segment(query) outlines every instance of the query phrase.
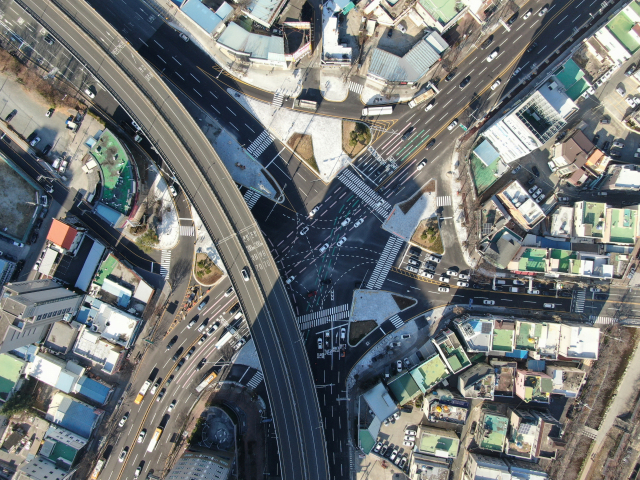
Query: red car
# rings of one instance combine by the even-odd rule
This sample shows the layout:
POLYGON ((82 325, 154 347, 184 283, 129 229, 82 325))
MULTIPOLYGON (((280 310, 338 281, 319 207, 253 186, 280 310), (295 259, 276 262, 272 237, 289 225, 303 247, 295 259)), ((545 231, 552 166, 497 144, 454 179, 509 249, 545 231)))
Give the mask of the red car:
POLYGON ((310 291, 307 293, 307 297, 313 297, 317 295, 317 291, 310 291))

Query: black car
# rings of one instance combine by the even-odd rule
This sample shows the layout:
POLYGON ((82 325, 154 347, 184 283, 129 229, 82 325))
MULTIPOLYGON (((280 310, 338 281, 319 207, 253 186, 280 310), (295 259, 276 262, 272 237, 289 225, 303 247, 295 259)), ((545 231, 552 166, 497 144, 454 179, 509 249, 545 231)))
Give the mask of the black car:
POLYGON ((428 150, 434 146, 436 142, 436 140, 437 139, 433 138, 427 144, 425 148, 425 150, 428 150))
POLYGON ((465 77, 461 83, 460 82, 460 86, 459 84, 460 89, 464 89, 470 82, 471 78, 470 74, 469 76, 465 77))
POLYGON ((607 300, 608 296, 606 293, 596 293, 594 296, 595 299, 600 300, 607 300))
POLYGON ((599 134, 596 134, 593 138, 592 142, 596 147, 600 138, 599 134))
POLYGON ((493 35, 490 35, 480 46, 481 49, 485 49, 493 43, 494 37, 493 35))
POLYGON ((416 247, 411 247, 409 250, 410 254, 418 256, 420 256, 422 252, 422 250, 416 247))
POLYGON ((527 53, 529 53, 535 50, 537 47, 538 46, 536 42, 533 42, 529 47, 527 50, 527 53))
POLYGON ((171 349, 175 344, 177 341, 178 337, 176 334, 167 345, 166 349, 167 351, 171 349))
POLYGON ((172 382, 174 378, 174 375, 171 375, 167 380, 165 384, 165 386, 169 386, 172 382))
POLYGON ((183 347, 180 347, 173 356, 172 359, 173 361, 177 361, 180 356, 182 353, 184 349, 183 347))
POLYGON ((6 122, 8 122, 12 120, 15 116, 17 113, 17 109, 14 109, 13 111, 9 113, 5 119, 6 122))
POLYGON ((176 367, 175 371, 177 372, 181 369, 185 362, 186 361, 185 358, 182 358, 176 366, 176 367))
POLYGON ((562 290, 560 294, 560 296, 565 297, 572 297, 572 291, 566 290, 562 290))
POLYGON ((29 143, 36 138, 37 134, 37 132, 33 131, 27 138, 27 142, 29 142, 29 143))
POLYGON ((636 65, 634 64, 633 64, 629 66, 629 68, 625 71, 625 75, 628 76, 632 76, 636 69, 636 65))
POLYGON ((404 134, 403 133, 402 140, 406 140, 410 137, 412 133, 415 129, 414 127, 410 127, 404 134))
POLYGON ((512 25, 517 19, 518 18, 518 14, 517 13, 514 15, 506 22, 508 26, 512 25))
POLYGON ((530 186, 534 184, 535 182, 535 177, 532 177, 527 183, 528 186, 530 186))
POLYGON ((201 360, 196 367, 196 370, 201 370, 204 366, 205 365, 207 360, 206 358, 202 358, 201 360))
POLYGON ((540 173, 537 167, 536 166, 532 166, 531 169, 533 174, 537 177, 541 176, 540 175, 540 173))
POLYGON ((48 144, 43 148, 42 153, 44 155, 46 155, 51 151, 52 145, 48 144))
POLYGON ((194 345, 188 352, 185 356, 186 359, 189 359, 195 351, 196 347, 194 345))
POLYGON ((457 72, 456 70, 455 70, 451 72, 445 77, 445 81, 448 82, 450 81, 456 76, 457 72))
POLYGON ((605 142, 602 149, 605 154, 607 154, 610 146, 610 141, 605 141, 605 142))

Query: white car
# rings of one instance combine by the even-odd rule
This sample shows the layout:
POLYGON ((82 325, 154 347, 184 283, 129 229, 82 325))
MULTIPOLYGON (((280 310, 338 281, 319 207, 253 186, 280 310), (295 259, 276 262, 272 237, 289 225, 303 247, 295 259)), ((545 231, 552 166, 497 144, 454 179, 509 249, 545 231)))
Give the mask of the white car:
POLYGON ((247 267, 244 267, 241 271, 241 273, 243 277, 244 281, 249 281, 249 272, 247 267))
POLYGON ((519 67, 513 72, 512 77, 518 76, 517 75, 521 72, 522 68, 523 67, 519 67))
POLYGON ((536 203, 539 203, 547 196, 543 194, 539 196, 539 197, 535 199, 536 203))
POLYGON ((492 90, 496 90, 501 83, 501 81, 502 80, 498 79, 492 84, 491 89, 492 90))
POLYGON ((390 461, 392 461, 397 457, 398 451, 399 450, 395 449, 392 452, 390 458, 389 456, 390 461))
POLYGON ((143 429, 140 433, 137 440, 137 443, 142 443, 146 435, 146 429, 143 429))
POLYGON ((286 280, 286 284, 288 285, 292 283, 293 281, 294 279, 295 281, 295 276, 291 276, 286 280))
POLYGON ((142 466, 138 466, 134 473, 134 478, 138 478, 139 477, 142 470, 142 466))
POLYGON ((405 441, 414 442, 415 442, 416 436, 414 435, 405 435, 404 438, 405 441))
POLYGON ((170 192, 173 197, 175 197, 177 196, 177 192, 174 186, 172 185, 171 185, 168 187, 170 192))
POLYGON ((457 284, 458 287, 469 287, 469 283, 461 281, 458 281, 457 284))
POLYGON ((452 122, 451 123, 447 128, 447 130, 451 131, 452 130, 458 125, 458 121, 457 119, 452 122))
POLYGON ((425 167, 427 163, 427 159, 425 158, 424 160, 417 165, 416 170, 420 171, 421 170, 425 167))
POLYGON ((396 365, 397 371, 400 372, 401 372, 403 368, 403 364, 401 360, 397 360, 396 365))
POLYGON ((496 50, 494 50, 486 59, 487 62, 490 62, 495 59, 498 55, 498 51, 496 50))
POLYGON ((340 247, 345 243, 347 239, 346 236, 343 236, 337 243, 336 245, 339 247, 340 247))
POLYGON ((309 214, 309 217, 313 217, 319 210, 320 208, 321 207, 317 206, 311 210, 309 214))
POLYGON ((553 161, 549 161, 548 164, 548 166, 552 173, 556 173, 554 172, 557 171, 558 168, 557 167, 553 161))
POLYGON ((409 428, 405 430, 404 434, 407 435, 416 435, 416 430, 414 430, 409 428))
POLYGON ((430 255, 429 260, 436 263, 440 263, 441 261, 441 257, 434 255, 430 255))
POLYGON ((32 141, 31 139, 30 145, 33 147, 39 143, 41 139, 39 138, 41 137, 36 136, 32 141))
POLYGON ((540 291, 536 289, 531 289, 527 290, 527 293, 530 294, 539 295, 540 293, 540 291))
POLYGON ((233 287, 229 287, 226 292, 225 291, 224 297, 229 297, 234 291, 233 287))
POLYGON ((528 191, 529 194, 533 194, 533 192, 535 192, 538 187, 535 185, 533 185, 528 191))
POLYGON ((429 272, 423 271, 420 275, 427 278, 432 279, 434 278, 434 276, 433 274, 429 272))
POLYGON ((374 450, 375 452, 379 452, 381 450, 382 446, 382 442, 378 442, 375 447, 374 450))
POLYGON ((485 305, 495 305, 495 301, 493 300, 484 300, 483 303, 485 305))
POLYGON ((89 98, 94 99, 95 97, 95 93, 93 93, 88 87, 84 92, 89 98))
POLYGON ((403 445, 408 447, 411 448, 414 446, 414 442, 409 441, 405 441, 404 440, 403 445))
POLYGON ((323 341, 322 337, 319 337, 317 340, 318 349, 321 350, 323 349, 323 341))
POLYGON ((626 103, 630 106, 630 107, 635 108, 636 104, 634 97, 629 96, 625 98, 626 103))
POLYGON ((307 226, 305 226, 300 232, 299 234, 302 236, 307 235, 305 234, 309 231, 309 227, 307 226))
POLYGON ((322 255, 329 247, 329 244, 327 243, 325 243, 322 247, 320 247, 319 251, 322 255))
POLYGON ((364 221, 364 218, 363 218, 359 219, 359 220, 355 222, 354 227, 355 228, 359 227, 364 221))
POLYGON ((538 16, 542 17, 544 15, 548 12, 549 8, 546 6, 545 6, 538 12, 538 16))
POLYGON ((441 292, 446 293, 450 291, 449 287, 438 287, 438 291, 441 292))
POLYGON ((456 271, 451 270, 447 270, 446 274, 450 276, 458 276, 458 272, 456 271))
POLYGON ((119 423, 119 427, 123 427, 128 419, 129 417, 129 413, 126 413, 122 418, 119 423))
POLYGON ((179 36, 183 41, 188 42, 190 41, 188 40, 190 40, 188 36, 182 33, 180 33, 179 36))
POLYGON ((126 445, 121 452, 121 453, 118 458, 118 460, 121 464, 124 460, 124 459, 126 456, 129 449, 128 445, 127 447, 126 445))
POLYGON ((529 11, 527 11, 523 17, 523 20, 525 20, 529 18, 532 14, 532 9, 529 9, 529 11))
POLYGON ((344 227, 350 223, 350 217, 345 218, 341 223, 341 227, 342 226, 344 227))
POLYGON ((470 278, 470 276, 466 274, 461 274, 463 273, 459 274, 459 279, 464 280, 469 280, 470 278))
POLYGON ((439 277, 439 281, 445 283, 449 283, 450 281, 451 280, 447 277, 441 276, 439 277))
POLYGON ((426 106, 425 111, 430 111, 433 107, 434 109, 435 104, 435 100, 433 101, 426 106))

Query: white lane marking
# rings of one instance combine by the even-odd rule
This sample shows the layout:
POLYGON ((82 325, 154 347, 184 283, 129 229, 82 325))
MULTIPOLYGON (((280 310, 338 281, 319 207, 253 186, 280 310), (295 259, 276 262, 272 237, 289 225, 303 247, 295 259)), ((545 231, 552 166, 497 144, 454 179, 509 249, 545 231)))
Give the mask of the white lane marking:
POLYGON ((233 123, 229 122, 235 129, 239 131, 239 130, 233 123))
POLYGON ((199 83, 201 83, 200 80, 191 73, 189 74, 199 83))
POLYGON ((176 72, 174 73, 184 81, 185 79, 178 73, 176 72))
POLYGON ((139 39, 144 45, 148 47, 148 44, 145 42, 140 38, 139 39))
POLYGON ((235 114, 229 107, 225 107, 235 116, 237 116, 237 114, 235 114))
POLYGON ((557 34, 554 38, 555 39, 557 39, 563 32, 563 30, 557 34))
POLYGON ((164 50, 164 47, 159 43, 155 40, 153 40, 154 42, 155 43, 161 48, 164 50))
POLYGON ((157 56, 162 62, 166 64, 166 62, 163 58, 158 55, 157 56))
POLYGON ((217 109, 217 108, 212 105, 211 106, 219 115, 220 113, 217 109))
POLYGON ((218 98, 213 92, 209 91, 209 92, 213 97, 217 99, 218 98))
POLYGON ((182 65, 176 58, 172 56, 172 59, 177 63, 182 66, 182 65))
POLYGON ((193 89, 195 93, 197 93, 201 98, 202 96, 194 87, 193 89))

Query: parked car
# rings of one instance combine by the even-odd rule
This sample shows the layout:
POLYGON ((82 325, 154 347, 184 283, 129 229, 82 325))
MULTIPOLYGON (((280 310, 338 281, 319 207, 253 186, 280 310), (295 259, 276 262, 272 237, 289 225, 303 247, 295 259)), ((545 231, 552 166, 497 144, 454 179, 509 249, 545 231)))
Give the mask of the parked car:
POLYGON ((530 53, 536 49, 538 45, 537 42, 533 42, 529 47, 526 52, 529 53, 530 53))
POLYGON ((120 426, 118 427, 123 427, 128 419, 129 417, 129 412, 128 412, 124 414, 124 415, 120 421, 118 425, 120 426))
POLYGON ((445 78, 445 82, 448 82, 452 80, 457 74, 457 70, 454 70, 448 74, 445 78))
POLYGON ((55 108, 50 108, 45 114, 45 115, 47 118, 51 117, 51 116, 55 110, 55 108))
POLYGON ((531 169, 532 173, 537 177, 541 176, 540 175, 540 173, 537 167, 535 165, 531 167, 531 169))
POLYGON ((480 46, 481 49, 485 49, 490 46, 494 39, 494 35, 490 35, 480 46))
POLYGON ((439 277, 439 281, 445 283, 449 283, 450 281, 451 280, 447 277, 441 276, 439 277))
POLYGON ((448 269, 446 272, 447 275, 455 277, 456 276, 458 276, 458 272, 454 270, 448 269))
POLYGON ((188 36, 182 33, 180 33, 179 36, 183 41, 188 42, 190 41, 188 40, 190 40, 188 36))
POLYGON ((10 122, 17 114, 18 113, 17 109, 15 109, 9 113, 5 118, 5 120, 6 122, 10 122))
POLYGON ((457 284, 458 287, 469 287, 469 283, 468 282, 458 281, 457 284))
POLYGON ((396 364, 397 372, 401 372, 403 368, 403 364, 401 360, 397 360, 396 364))
POLYGON ((429 258, 429 260, 436 263, 440 263, 441 261, 441 257, 433 254, 431 254, 429 258))
POLYGON ((528 289, 527 292, 529 294, 539 295, 540 293, 540 291, 536 289, 528 289))

